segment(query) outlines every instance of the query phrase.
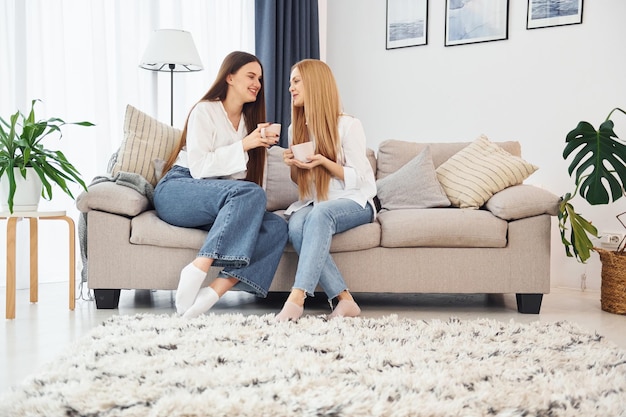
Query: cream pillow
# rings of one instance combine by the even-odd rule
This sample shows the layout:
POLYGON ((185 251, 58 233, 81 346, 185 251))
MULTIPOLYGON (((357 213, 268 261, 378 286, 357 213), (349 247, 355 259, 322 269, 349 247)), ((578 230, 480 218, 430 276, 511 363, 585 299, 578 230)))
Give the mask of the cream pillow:
POLYGON ((493 143, 485 136, 481 135, 480 137, 444 162, 436 170, 439 181, 454 207, 478 209, 494 194, 508 187, 520 184, 529 176, 536 171, 538 167, 525 161, 521 158, 510 154, 497 145, 493 143))
POLYGON ((130 105, 127 105, 124 123, 124 138, 117 155, 116 161, 112 168, 112 175, 116 175, 119 171, 136 173, 141 175, 155 187, 158 179, 155 169, 155 160, 167 160, 177 143, 182 133, 180 130, 158 121, 130 105))

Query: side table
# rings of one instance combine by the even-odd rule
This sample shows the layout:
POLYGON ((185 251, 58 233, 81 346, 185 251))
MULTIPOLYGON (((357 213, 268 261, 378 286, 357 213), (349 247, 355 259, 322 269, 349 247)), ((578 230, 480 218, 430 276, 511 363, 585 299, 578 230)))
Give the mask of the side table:
POLYGON ((65 211, 30 211, 26 212, 15 212, 12 214, 8 212, 0 212, 0 219, 7 219, 6 289, 6 319, 15 319, 16 277, 16 225, 18 220, 25 219, 29 219, 30 227, 30 302, 35 304, 38 300, 38 220, 63 220, 67 222, 69 226, 69 309, 73 311, 75 308, 75 224, 73 219, 67 216, 65 211))

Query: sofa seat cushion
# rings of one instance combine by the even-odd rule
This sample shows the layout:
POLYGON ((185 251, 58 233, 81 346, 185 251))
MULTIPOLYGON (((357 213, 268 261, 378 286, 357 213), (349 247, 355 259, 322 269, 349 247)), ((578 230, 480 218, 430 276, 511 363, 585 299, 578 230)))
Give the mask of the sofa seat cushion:
POLYGON ((130 242, 133 244, 178 248, 200 249, 206 238, 208 232, 198 229, 178 227, 169 224, 161 220, 157 215, 155 210, 150 210, 142 213, 132 219, 131 224, 131 231, 130 242))
MULTIPOLYGON (((334 235, 331 242, 330 253, 364 250, 380 246, 381 238, 381 228, 379 222, 375 221, 374 222, 359 226, 344 232, 334 235)), ((296 252, 290 242, 285 246, 285 252, 296 252)), ((284 210, 279 210, 274 212, 284 218, 284 210)))
MULTIPOLYGON (((206 238, 207 232, 203 230, 173 226, 161 220, 154 210, 149 210, 133 218, 131 224, 131 230, 130 243, 135 244, 179 248, 200 249, 206 238)), ((379 222, 372 222, 347 231, 334 236, 331 245, 331 252, 346 252, 373 248, 380 245, 381 232, 379 222)), ((293 247, 288 243, 286 251, 294 252, 293 247)), ((278 211, 279 216, 283 211, 278 211)))
POLYGON ((427 209, 414 209, 396 210, 379 213, 377 218, 381 226, 381 246, 390 248, 395 247, 484 247, 502 248, 507 246, 507 237, 508 223, 485 210, 478 210, 451 208, 429 208, 427 209))

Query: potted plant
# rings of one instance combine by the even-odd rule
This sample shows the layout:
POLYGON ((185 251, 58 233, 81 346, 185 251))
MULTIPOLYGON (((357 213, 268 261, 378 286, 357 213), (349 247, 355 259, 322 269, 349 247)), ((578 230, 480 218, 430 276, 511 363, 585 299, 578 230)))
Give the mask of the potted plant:
POLYGON ((561 198, 558 216, 561 239, 568 257, 576 257, 579 262, 584 263, 589 259, 591 251, 598 251, 602 264, 602 306, 603 310, 621 314, 626 313, 626 277, 626 257, 623 253, 622 241, 616 252, 595 248, 591 238, 598 238, 598 232, 595 226, 574 210, 571 200, 578 194, 592 205, 608 204, 618 200, 625 195, 626 175, 626 144, 618 138, 613 129, 614 124, 610 117, 617 111, 626 114, 621 108, 613 108, 597 131, 589 122, 582 121, 567 134, 563 158, 574 157, 568 168, 569 176, 574 175, 576 187, 574 193, 568 193, 561 198))
POLYGON ((45 147, 42 140, 51 134, 58 135, 59 140, 62 136, 61 127, 67 125, 93 126, 93 123, 85 121, 67 123, 59 118, 50 118, 46 120, 35 120, 34 106, 38 100, 32 100, 28 117, 19 111, 11 115, 8 122, 0 117, 0 179, 4 182, 7 189, 5 197, 10 212, 13 213, 17 185, 21 180, 31 176, 40 180, 42 185, 39 194, 49 201, 52 197, 52 183, 57 184, 70 198, 75 198, 68 186, 68 182, 76 183, 86 190, 86 186, 77 169, 70 163, 62 152, 45 147), (32 174, 27 176, 27 172, 31 170, 32 174))

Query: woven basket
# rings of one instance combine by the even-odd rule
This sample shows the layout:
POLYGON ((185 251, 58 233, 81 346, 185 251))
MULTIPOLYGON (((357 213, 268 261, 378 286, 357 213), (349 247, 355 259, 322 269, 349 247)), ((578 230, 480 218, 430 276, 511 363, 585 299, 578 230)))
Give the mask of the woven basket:
POLYGON ((601 306, 602 310, 612 313, 619 314, 626 314, 626 254, 623 250, 619 251, 609 251, 599 248, 593 248, 599 255, 602 263, 601 276, 601 306))

